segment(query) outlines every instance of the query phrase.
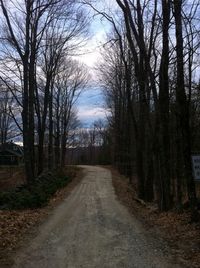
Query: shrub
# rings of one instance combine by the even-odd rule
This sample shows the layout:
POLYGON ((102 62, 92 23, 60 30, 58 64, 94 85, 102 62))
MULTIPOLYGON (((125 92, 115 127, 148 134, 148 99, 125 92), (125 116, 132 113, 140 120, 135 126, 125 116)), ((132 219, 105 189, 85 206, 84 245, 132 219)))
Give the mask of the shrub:
POLYGON ((30 185, 26 185, 16 188, 15 190, 3 192, 0 193, 0 206, 1 208, 10 209, 17 209, 34 208, 38 208, 43 206, 47 204, 51 196, 60 188, 64 187, 67 183, 71 181, 72 180, 68 178, 70 177, 63 176, 57 177, 56 174, 47 172, 41 175, 30 185))

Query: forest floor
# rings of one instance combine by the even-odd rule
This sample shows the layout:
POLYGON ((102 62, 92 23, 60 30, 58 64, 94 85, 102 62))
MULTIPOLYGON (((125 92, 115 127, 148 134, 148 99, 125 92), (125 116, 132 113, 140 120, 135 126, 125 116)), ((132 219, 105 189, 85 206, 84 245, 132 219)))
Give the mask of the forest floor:
POLYGON ((137 201, 135 192, 132 186, 131 187, 127 178, 119 174, 116 170, 111 168, 113 180, 113 185, 117 196, 121 203, 129 209, 130 213, 137 217, 146 227, 146 228, 150 233, 156 231, 157 235, 166 241, 171 249, 175 259, 176 259, 185 267, 195 268, 200 267, 200 223, 190 223, 190 213, 187 211, 178 214, 176 211, 165 212, 160 214, 155 204, 149 203, 141 203, 137 201))
MULTIPOLYGON (((0 210, 0 267, 10 267, 12 264, 12 257, 14 253, 20 245, 24 243, 24 238, 34 232, 42 222, 46 220, 51 213, 51 211, 61 203, 71 192, 77 184, 79 184, 83 176, 82 169, 74 169, 73 167, 68 169, 68 173, 67 171, 65 175, 72 176, 76 173, 76 176, 67 185, 67 186, 57 191, 52 197, 49 202, 47 206, 41 208, 35 209, 13 210, 0 210)), ((13 174, 13 168, 12 170, 12 177, 8 176, 8 180, 4 175, 1 180, 0 186, 0 190, 10 189, 24 183, 24 176, 18 176, 19 173, 23 175, 22 171, 16 170, 13 174)))

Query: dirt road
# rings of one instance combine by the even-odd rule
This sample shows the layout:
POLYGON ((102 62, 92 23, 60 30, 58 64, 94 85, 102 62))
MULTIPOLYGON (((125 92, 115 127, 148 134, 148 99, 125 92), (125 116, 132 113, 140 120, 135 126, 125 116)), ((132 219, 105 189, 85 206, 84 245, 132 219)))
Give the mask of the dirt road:
POLYGON ((19 252, 16 254, 14 267, 27 268, 76 268, 80 267, 85 268, 105 268, 109 267, 118 268, 144 268, 151 268, 180 267, 172 263, 164 256, 163 249, 163 244, 155 239, 149 237, 147 232, 136 219, 130 216, 128 212, 116 199, 112 185, 110 171, 103 168, 86 166, 85 169, 85 176, 81 183, 76 187, 68 198, 58 207, 54 210, 49 218, 41 227, 36 237, 19 252))

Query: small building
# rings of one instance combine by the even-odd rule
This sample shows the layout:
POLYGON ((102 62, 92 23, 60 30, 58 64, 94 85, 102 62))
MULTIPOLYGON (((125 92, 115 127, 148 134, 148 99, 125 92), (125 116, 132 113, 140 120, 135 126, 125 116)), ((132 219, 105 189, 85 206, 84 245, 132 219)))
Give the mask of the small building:
POLYGON ((24 160, 24 156, 23 149, 22 147, 12 142, 9 142, 2 145, 0 145, 0 165, 17 165, 22 164, 24 160))

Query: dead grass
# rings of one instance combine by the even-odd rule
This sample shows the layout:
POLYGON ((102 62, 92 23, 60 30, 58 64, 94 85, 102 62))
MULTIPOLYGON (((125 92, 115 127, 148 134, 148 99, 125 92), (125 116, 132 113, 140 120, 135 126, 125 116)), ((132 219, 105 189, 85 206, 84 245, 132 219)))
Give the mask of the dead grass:
POLYGON ((167 241, 169 245, 172 250, 173 255, 177 258, 184 267, 193 267, 195 268, 200 267, 200 224, 194 223, 190 223, 190 216, 188 211, 184 211, 183 213, 179 214, 177 212, 173 211, 163 213, 159 213, 155 205, 150 203, 148 204, 141 204, 134 199, 135 195, 135 191, 130 185, 127 178, 122 176, 115 170, 111 168, 112 173, 113 177, 113 185, 115 189, 116 194, 119 199, 124 205, 128 207, 129 211, 140 219, 149 230, 156 233, 156 235, 160 236, 167 241))

